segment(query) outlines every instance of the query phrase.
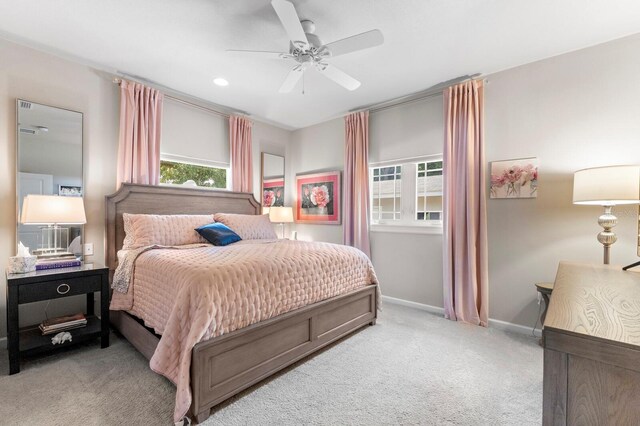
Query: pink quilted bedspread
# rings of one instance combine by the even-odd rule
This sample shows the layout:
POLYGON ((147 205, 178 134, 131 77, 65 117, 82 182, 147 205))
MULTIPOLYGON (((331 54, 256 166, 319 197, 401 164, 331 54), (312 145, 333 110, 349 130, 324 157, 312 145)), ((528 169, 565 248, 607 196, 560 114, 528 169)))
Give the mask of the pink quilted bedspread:
POLYGON ((114 310, 125 310, 138 317, 162 336, 150 363, 151 368, 174 382, 177 388, 174 421, 179 421, 187 412, 191 404, 190 375, 191 351, 197 343, 285 313, 378 282, 371 263, 362 252, 351 247, 326 243, 282 240, 248 240, 225 247, 211 246, 181 250, 155 249, 141 253, 135 262, 132 282, 126 295, 114 290, 110 308, 114 310))

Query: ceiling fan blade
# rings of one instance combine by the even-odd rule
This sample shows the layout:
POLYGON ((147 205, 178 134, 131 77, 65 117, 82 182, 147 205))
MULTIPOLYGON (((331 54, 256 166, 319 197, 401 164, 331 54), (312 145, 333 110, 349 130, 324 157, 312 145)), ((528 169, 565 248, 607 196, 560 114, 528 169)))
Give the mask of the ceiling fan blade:
POLYGON ((225 51, 228 53, 237 54, 247 56, 260 57, 278 59, 282 59, 293 58, 289 53, 266 51, 239 50, 229 49, 225 51))
POLYGON ((384 41, 384 37, 381 31, 377 29, 356 35, 332 42, 324 46, 324 48, 328 49, 332 57, 341 55, 381 45, 384 41))
POLYGON ((287 93, 291 92, 296 85, 299 80, 302 76, 306 68, 306 65, 298 65, 292 69, 287 76, 285 80, 281 86, 279 90, 280 93, 287 93))
POLYGON ((308 41, 299 19, 298 15, 292 3, 285 0, 272 0, 271 4, 278 16, 291 42, 297 47, 304 47, 308 46, 308 41))
POLYGON ((334 66, 325 64, 320 64, 316 67, 320 73, 324 75, 338 84, 351 91, 356 90, 361 84, 360 82, 339 69, 334 66))

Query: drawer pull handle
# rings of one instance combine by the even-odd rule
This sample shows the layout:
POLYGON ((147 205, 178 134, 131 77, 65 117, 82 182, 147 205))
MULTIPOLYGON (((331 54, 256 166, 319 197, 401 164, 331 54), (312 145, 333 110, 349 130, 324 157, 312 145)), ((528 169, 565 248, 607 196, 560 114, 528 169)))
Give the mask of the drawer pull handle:
POLYGON ((63 283, 58 286, 56 290, 57 290, 58 294, 62 295, 66 294, 70 291, 70 287, 69 284, 63 283))

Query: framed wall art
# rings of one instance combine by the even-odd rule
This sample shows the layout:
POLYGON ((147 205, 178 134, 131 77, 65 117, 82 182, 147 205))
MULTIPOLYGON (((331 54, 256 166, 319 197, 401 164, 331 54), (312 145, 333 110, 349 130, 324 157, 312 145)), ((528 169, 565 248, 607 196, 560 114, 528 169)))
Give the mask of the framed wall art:
POLYGON ((80 197, 83 195, 82 192, 82 186, 68 185, 58 185, 58 195, 61 196, 73 196, 80 197))
POLYGON ((295 211, 296 215, 296 222, 320 224, 328 224, 337 225, 341 224, 341 171, 328 171, 303 174, 296 175, 296 192, 297 194, 295 211))
POLYGON ((527 198, 537 198, 538 182, 538 159, 535 157, 530 158, 496 161, 490 163, 491 178, 490 189, 490 199, 527 198))
POLYGON ((276 177, 278 178, 267 179, 263 179, 263 198, 262 207, 284 207, 284 185, 285 185, 283 177, 276 177))

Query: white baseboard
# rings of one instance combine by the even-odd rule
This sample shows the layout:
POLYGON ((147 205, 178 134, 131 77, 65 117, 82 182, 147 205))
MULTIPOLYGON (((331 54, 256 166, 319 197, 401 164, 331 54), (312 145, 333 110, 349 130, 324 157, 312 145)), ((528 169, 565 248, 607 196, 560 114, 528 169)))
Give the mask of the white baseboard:
MULTIPOLYGON (((383 295, 381 297, 383 302, 409 307, 420 310, 439 315, 444 315, 444 309, 440 307, 415 302, 383 295)), ((495 329, 517 333, 531 336, 532 332, 532 328, 500 320, 493 319, 489 319, 489 326, 495 329)), ((541 329, 535 329, 534 332, 537 337, 541 336, 541 329)))
POLYGON ((440 307, 419 303, 402 299, 392 297, 383 295, 381 297, 382 301, 398 305, 405 306, 417 309, 436 314, 444 315, 444 309, 440 307))

